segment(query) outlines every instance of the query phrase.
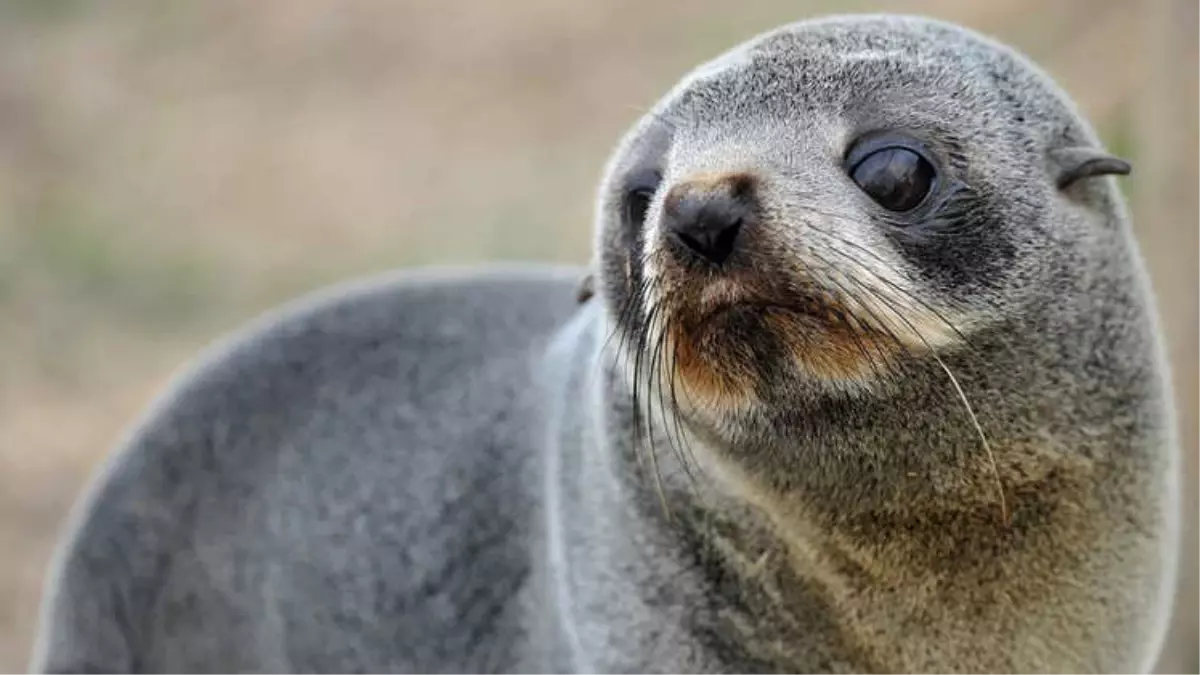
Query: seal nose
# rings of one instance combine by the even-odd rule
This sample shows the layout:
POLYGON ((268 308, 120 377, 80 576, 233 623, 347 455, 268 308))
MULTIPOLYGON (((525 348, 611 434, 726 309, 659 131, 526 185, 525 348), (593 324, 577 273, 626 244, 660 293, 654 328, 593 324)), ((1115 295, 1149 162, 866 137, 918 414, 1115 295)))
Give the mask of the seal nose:
POLYGON ((735 249, 739 235, 756 208, 752 178, 742 174, 724 174, 719 176, 699 178, 677 184, 671 188, 664 201, 664 219, 667 232, 694 254, 711 263, 719 265, 725 262, 735 249))

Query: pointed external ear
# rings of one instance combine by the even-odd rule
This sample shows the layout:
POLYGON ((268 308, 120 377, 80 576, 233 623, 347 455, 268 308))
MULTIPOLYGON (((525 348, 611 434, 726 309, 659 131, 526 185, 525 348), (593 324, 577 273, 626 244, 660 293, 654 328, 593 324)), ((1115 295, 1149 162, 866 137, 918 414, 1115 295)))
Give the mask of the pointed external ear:
POLYGON ((1048 152, 1057 187, 1063 189, 1081 179, 1096 176, 1115 174, 1120 175, 1128 175, 1131 171, 1131 165, 1126 161, 1108 154, 1096 148, 1078 146, 1056 149, 1048 152))
POLYGON ((577 288, 576 297, 578 303, 583 304, 593 297, 594 293, 594 276, 589 273, 582 280, 577 288))

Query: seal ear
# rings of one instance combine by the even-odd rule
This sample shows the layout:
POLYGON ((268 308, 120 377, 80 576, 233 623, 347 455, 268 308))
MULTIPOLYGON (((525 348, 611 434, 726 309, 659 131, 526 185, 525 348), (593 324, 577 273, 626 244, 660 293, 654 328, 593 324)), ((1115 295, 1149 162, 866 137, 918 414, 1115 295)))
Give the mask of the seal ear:
POLYGON ((594 293, 594 275, 589 272, 581 281, 577 288, 576 297, 578 303, 583 304, 593 297, 594 293))
POLYGON ((1106 153, 1100 149, 1081 146, 1052 149, 1049 154, 1056 185, 1060 189, 1064 189, 1081 179, 1096 176, 1115 174, 1116 175, 1128 175, 1131 171, 1131 165, 1126 161, 1106 153))

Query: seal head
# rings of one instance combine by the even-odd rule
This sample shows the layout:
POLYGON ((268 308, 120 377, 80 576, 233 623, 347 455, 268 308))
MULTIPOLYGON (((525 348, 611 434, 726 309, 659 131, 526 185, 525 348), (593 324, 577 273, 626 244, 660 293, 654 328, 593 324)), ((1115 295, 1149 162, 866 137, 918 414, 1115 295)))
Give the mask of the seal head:
POLYGON ((1117 208, 1109 185, 1094 176, 1129 172, 1128 164, 1104 154, 1091 131, 1052 84, 1021 57, 978 36, 935 22, 895 17, 857 17, 808 22, 769 33, 697 69, 635 127, 614 158, 600 196, 600 264, 604 299, 623 332, 662 356, 645 359, 637 375, 666 380, 689 421, 742 441, 777 435, 816 401, 876 394, 901 381, 897 374, 912 358, 970 348, 970 336, 1032 311, 1081 253, 1075 237, 1089 238, 1080 205, 1102 214, 1117 208))

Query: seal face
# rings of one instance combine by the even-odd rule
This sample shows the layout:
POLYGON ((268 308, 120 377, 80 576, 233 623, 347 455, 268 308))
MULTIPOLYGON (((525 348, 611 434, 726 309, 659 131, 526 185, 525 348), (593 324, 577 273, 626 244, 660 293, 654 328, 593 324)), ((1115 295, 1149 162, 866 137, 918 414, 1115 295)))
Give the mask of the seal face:
POLYGON ((1084 131, 1062 123, 1074 116, 1015 56, 948 26, 894 16, 810 22, 769 33, 697 70, 635 127, 614 161, 599 204, 605 300, 629 342, 653 353, 637 362, 635 375, 681 393, 679 406, 714 426, 818 397, 853 397, 893 385, 893 374, 911 357, 965 348, 971 334, 993 326, 1029 299, 1029 288, 1068 260, 1051 252, 1049 204, 1058 186, 1046 150, 1084 137, 1084 131), (996 56, 987 60, 961 58, 982 51, 996 56))

